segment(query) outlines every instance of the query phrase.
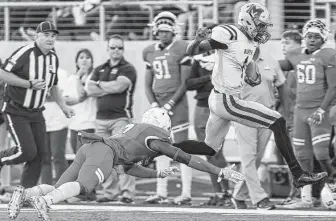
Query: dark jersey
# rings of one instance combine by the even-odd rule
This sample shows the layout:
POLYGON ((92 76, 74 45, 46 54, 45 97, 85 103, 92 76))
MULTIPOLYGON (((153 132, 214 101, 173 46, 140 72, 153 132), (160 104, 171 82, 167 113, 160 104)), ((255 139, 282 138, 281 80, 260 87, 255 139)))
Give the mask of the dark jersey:
POLYGON ((293 52, 286 56, 287 61, 289 62, 292 68, 296 71, 297 79, 296 106, 303 108, 315 108, 320 106, 323 100, 325 95, 328 88, 326 77, 326 70, 327 68, 336 66, 336 50, 329 48, 323 48, 318 50, 311 54, 306 53, 305 49, 301 49, 295 50, 293 52))
POLYGON ((168 46, 162 50, 160 48, 158 43, 153 44, 144 49, 143 54, 143 58, 146 64, 146 69, 151 69, 154 75, 153 92, 156 93, 160 93, 175 92, 181 84, 181 65, 191 65, 191 58, 185 54, 188 44, 186 41, 176 40, 168 46))
POLYGON ((146 160, 146 159, 158 156, 163 153, 158 150, 152 150, 149 146, 150 140, 160 140, 171 143, 170 134, 163 129, 152 125, 141 123, 137 124, 128 124, 125 128, 121 134, 116 135, 109 137, 111 138, 106 139, 105 143, 109 143, 108 140, 117 141, 120 145, 121 150, 117 151, 120 153, 116 164, 131 164, 146 160))

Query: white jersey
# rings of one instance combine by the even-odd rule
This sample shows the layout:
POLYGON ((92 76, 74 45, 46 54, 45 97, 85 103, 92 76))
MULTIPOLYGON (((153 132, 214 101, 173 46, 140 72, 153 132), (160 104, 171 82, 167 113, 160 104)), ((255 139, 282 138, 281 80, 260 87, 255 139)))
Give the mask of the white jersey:
POLYGON ((244 77, 246 65, 250 63, 253 57, 255 50, 258 45, 253 40, 249 40, 236 26, 232 25, 220 25, 212 29, 211 38, 216 41, 227 45, 228 49, 217 49, 215 53, 215 64, 214 68, 212 72, 212 83, 214 86, 215 90, 226 94, 233 95, 241 93, 244 82, 244 77))

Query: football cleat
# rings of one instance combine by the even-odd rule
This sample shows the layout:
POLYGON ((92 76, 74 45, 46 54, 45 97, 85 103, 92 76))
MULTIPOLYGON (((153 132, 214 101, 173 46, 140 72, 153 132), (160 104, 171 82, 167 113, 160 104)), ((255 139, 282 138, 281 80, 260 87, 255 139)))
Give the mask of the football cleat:
POLYGON ((306 185, 311 184, 317 183, 322 181, 329 175, 325 172, 317 173, 311 173, 307 171, 304 171, 299 178, 295 178, 293 179, 293 183, 296 188, 299 188, 306 185))
POLYGON ((45 221, 50 221, 50 219, 48 215, 49 207, 47 204, 46 200, 42 197, 33 196, 30 200, 31 204, 33 205, 36 210, 38 214, 38 217, 43 219, 45 221))
POLYGON ((153 196, 149 196, 144 202, 144 203, 151 204, 168 204, 168 202, 169 202, 167 197, 165 197, 157 195, 151 195, 153 196))
POLYGON ((178 205, 191 205, 191 199, 190 197, 182 196, 182 195, 177 197, 173 200, 173 204, 178 205))
POLYGON ((19 215, 20 211, 23 206, 25 190, 26 189, 22 186, 17 186, 14 191, 11 198, 10 202, 8 204, 8 216, 10 219, 14 219, 19 215))

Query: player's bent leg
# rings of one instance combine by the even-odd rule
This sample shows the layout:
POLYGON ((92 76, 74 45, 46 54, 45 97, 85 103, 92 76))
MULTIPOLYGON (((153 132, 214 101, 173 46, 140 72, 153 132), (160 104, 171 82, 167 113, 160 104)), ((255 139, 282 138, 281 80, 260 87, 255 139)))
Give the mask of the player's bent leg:
POLYGON ((325 173, 313 174, 302 170, 302 169, 295 156, 291 142, 287 132, 286 123, 285 119, 277 112, 266 107, 258 103, 250 101, 245 101, 240 99, 236 96, 221 94, 213 91, 210 95, 209 100, 209 106, 212 112, 214 112, 217 116, 238 122, 251 127, 262 127, 271 129, 274 134, 275 142, 281 154, 285 159, 294 178, 294 185, 297 187, 318 182, 324 179, 328 175, 325 173))
POLYGON ((209 146, 215 151, 218 152, 221 148, 227 134, 230 128, 231 124, 229 120, 222 118, 218 116, 213 112, 211 111, 207 122, 205 134, 206 134, 204 142, 209 146))
POLYGON ((329 131, 331 130, 331 126, 327 123, 326 122, 324 123, 319 125, 313 128, 312 129, 312 135, 313 133, 312 142, 313 146, 314 154, 321 167, 322 171, 328 172, 329 178, 328 182, 334 182, 334 178, 336 175, 336 170, 334 166, 332 165, 332 161, 330 157, 329 143, 330 141, 330 135, 329 131))
POLYGON ((74 160, 70 166, 68 168, 61 176, 60 178, 55 185, 56 189, 57 188, 63 184, 68 182, 75 181, 77 178, 80 170, 82 166, 85 161, 87 156, 86 152, 91 148, 91 145, 89 144, 84 144, 84 145, 80 147, 76 155, 74 160))

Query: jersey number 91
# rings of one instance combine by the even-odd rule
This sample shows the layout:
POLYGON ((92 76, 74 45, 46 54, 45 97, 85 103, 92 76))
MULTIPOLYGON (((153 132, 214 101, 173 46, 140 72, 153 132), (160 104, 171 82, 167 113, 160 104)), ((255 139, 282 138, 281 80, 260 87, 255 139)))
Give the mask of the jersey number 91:
POLYGON ((168 65, 168 61, 166 60, 157 60, 153 61, 153 67, 155 74, 156 79, 170 79, 171 77, 170 73, 169 72, 168 65))

